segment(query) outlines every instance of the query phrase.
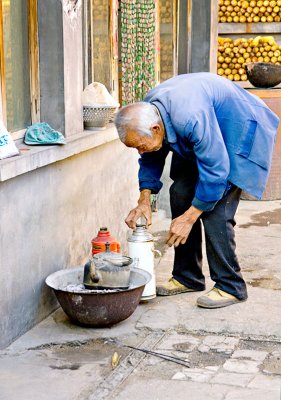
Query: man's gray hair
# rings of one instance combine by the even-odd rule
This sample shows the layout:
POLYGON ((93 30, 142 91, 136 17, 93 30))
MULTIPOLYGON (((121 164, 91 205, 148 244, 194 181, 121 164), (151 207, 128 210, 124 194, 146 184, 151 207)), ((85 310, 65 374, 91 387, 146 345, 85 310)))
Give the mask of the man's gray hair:
POLYGON ((119 137, 122 142, 126 142, 127 129, 131 129, 137 132, 141 136, 145 136, 152 137, 152 133, 151 128, 153 125, 158 124, 161 120, 160 116, 157 111, 157 108, 151 104, 146 102, 139 102, 132 104, 128 105, 119 110, 115 117, 114 122, 118 131, 119 137))

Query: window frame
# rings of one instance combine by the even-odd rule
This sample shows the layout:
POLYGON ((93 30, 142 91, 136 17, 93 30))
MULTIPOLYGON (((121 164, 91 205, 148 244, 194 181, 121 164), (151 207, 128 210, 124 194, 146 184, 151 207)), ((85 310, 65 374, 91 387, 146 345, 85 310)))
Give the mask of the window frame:
MULTIPOLYGON (((30 105, 31 119, 32 123, 39 122, 40 120, 40 93, 39 70, 39 51, 37 9, 37 0, 28 0, 28 33, 29 55, 29 59, 30 67, 29 71, 30 77, 30 105)), ((0 88, 1 92, 0 103, 0 115, 5 125, 7 125, 6 111, 7 107, 6 100, 5 75, 4 48, 3 14, 2 13, 2 0, 0 0, 0 88)), ((22 139, 26 130, 26 127, 16 131, 11 131, 11 134, 14 140, 22 139)))
MULTIPOLYGON (((108 29, 109 41, 110 63, 110 81, 105 83, 105 86, 108 86, 109 91, 116 101, 119 101, 118 58, 118 0, 108 0, 108 29)), ((93 82, 94 72, 94 60, 92 54, 92 50, 94 46, 93 20, 92 19, 94 3, 94 0, 84 0, 83 17, 83 40, 84 62, 84 87, 93 82)))

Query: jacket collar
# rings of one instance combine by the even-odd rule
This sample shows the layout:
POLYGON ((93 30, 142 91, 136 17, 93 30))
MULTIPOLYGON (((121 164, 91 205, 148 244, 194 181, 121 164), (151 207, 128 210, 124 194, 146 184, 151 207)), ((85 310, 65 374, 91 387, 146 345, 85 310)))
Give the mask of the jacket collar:
POLYGON ((162 103, 156 100, 157 101, 150 102, 155 106, 156 106, 159 111, 162 118, 163 123, 165 128, 165 139, 164 137, 165 142, 170 143, 176 143, 177 141, 177 136, 175 131, 172 125, 170 117, 162 103))

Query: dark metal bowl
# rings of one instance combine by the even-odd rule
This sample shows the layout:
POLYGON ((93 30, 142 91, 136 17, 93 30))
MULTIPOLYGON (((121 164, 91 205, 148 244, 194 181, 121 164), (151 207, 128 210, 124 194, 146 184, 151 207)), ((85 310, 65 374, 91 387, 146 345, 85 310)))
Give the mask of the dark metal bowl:
POLYGON ((244 65, 248 79, 253 86, 261 88, 270 88, 275 86, 281 83, 281 65, 277 65, 269 63, 263 62, 251 62, 244 65))
POLYGON ((138 305, 145 286, 151 280, 151 275, 147 272, 138 268, 131 269, 130 284, 129 289, 118 291, 88 291, 82 292, 78 290, 69 291, 65 290, 68 285, 74 285, 83 284, 84 266, 78 268, 61 270, 49 275, 46 279, 46 284, 53 289, 56 296, 62 308, 72 321, 78 324, 99 327, 114 324, 126 319, 134 312, 138 305))

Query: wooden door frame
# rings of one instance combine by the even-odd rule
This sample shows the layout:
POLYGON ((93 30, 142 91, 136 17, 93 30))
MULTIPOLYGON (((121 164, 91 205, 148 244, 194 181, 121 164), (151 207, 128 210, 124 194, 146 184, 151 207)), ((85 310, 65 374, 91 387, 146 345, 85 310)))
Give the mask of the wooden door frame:
POLYGON ((119 90, 118 67, 118 0, 110 0, 109 8, 109 12, 110 40, 110 44, 111 66, 111 85, 112 95, 116 101, 119 101, 119 90))
POLYGON ((1 104, 1 116, 5 125, 7 124, 6 109, 6 94, 5 79, 4 58, 4 42, 3 23, 2 2, 2 0, 0 0, 0 76, 1 96, 0 102, 1 104))
POLYGON ((211 17, 210 28, 211 32, 210 37, 210 55, 209 64, 210 72, 215 73, 217 73, 217 62, 218 40, 218 1, 216 0, 211 0, 211 17))
POLYGON ((39 63, 39 50, 38 27, 38 21, 37 17, 38 13, 37 4, 37 0, 28 0, 28 27, 29 49, 30 75, 30 84, 31 106, 31 115, 32 123, 39 122, 40 120, 40 86, 39 63))

